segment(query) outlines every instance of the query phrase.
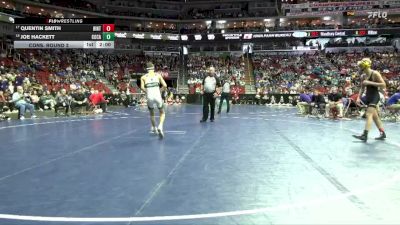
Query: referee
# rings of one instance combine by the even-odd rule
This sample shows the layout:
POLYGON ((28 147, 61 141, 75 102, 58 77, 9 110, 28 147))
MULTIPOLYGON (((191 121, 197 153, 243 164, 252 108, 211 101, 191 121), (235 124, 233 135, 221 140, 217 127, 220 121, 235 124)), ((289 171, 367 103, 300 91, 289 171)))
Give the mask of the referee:
POLYGON ((207 76, 203 79, 201 90, 202 95, 203 93, 203 115, 202 120, 199 121, 202 122, 206 122, 208 118, 209 110, 209 105, 211 109, 210 121, 214 123, 215 105, 215 98, 218 94, 220 85, 220 81, 216 78, 215 73, 215 68, 210 66, 207 72, 207 76))

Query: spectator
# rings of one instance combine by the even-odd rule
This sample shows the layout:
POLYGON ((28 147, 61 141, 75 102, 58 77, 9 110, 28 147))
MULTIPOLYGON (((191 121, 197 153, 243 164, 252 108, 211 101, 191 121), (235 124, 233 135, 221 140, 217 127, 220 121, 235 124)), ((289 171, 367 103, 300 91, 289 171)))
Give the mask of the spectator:
POLYGON ((45 110, 48 109, 54 110, 56 104, 56 100, 55 99, 51 94, 49 90, 48 90, 44 92, 44 93, 40 98, 40 99, 39 103, 41 108, 45 110))
POLYGON ((4 75, 2 76, 1 77, 0 86, 0 90, 4 91, 8 90, 9 84, 9 82, 6 76, 4 75))
POLYGON ((399 111, 400 109, 400 89, 398 92, 394 94, 388 99, 387 104, 387 108, 390 110, 395 111, 399 111))
POLYGON ((9 107, 7 98, 5 96, 3 91, 1 89, 0 92, 0 113, 4 112, 9 110, 9 107))
POLYGON ((4 95, 2 90, 0 90, 0 120, 8 120, 10 119, 9 116, 8 116, 3 113, 9 110, 8 103, 8 102, 5 96, 4 95))
POLYGON ((100 105, 101 108, 104 113, 108 111, 106 111, 107 102, 104 98, 103 93, 99 92, 98 90, 94 90, 94 91, 90 96, 89 98, 91 105, 96 106, 96 105, 100 105))
POLYGON ((310 113, 310 104, 312 101, 312 100, 309 94, 305 93, 305 92, 303 89, 300 93, 300 100, 297 104, 299 110, 301 114, 305 115, 310 113))
POLYGON ((82 91, 81 87, 76 90, 76 93, 72 94, 71 112, 76 113, 76 109, 78 108, 85 107, 86 110, 90 109, 89 108, 88 100, 82 91))
POLYGON ((312 103, 319 108, 325 108, 325 104, 326 104, 324 96, 323 96, 317 88, 316 90, 315 88, 314 93, 312 97, 312 103))
POLYGON ((65 108, 65 115, 68 115, 71 104, 71 96, 68 95, 66 90, 65 89, 61 89, 59 93, 56 98, 55 113, 56 116, 60 115, 58 113, 59 108, 65 108))
POLYGON ((15 106, 19 111, 19 118, 20 120, 24 120, 26 118, 24 117, 25 111, 26 109, 30 111, 31 117, 32 118, 36 118, 34 107, 34 105, 29 103, 28 97, 29 99, 29 95, 28 93, 24 94, 24 91, 22 86, 17 86, 17 92, 14 93, 12 97, 12 101, 15 105, 15 106))
POLYGON ((331 90, 331 92, 328 96, 328 103, 326 106, 326 117, 329 117, 330 115, 330 111, 334 108, 336 108, 338 112, 338 117, 341 118, 343 117, 343 109, 342 96, 338 91, 337 87, 333 87, 331 90))
POLYGON ((30 96, 31 102, 34 105, 35 109, 43 110, 39 107, 39 98, 38 94, 36 90, 35 90, 33 91, 32 91, 30 96))

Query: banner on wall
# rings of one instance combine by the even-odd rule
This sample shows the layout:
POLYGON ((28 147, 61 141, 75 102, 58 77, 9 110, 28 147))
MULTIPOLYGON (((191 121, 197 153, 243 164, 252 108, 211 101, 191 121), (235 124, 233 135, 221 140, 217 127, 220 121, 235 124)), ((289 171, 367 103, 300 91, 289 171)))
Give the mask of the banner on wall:
POLYGON ((351 1, 347 2, 316 2, 297 4, 283 4, 282 7, 283 10, 286 10, 287 15, 307 15, 305 14, 314 15, 322 15, 327 12, 332 14, 336 14, 340 13, 344 11, 357 10, 363 10, 376 8, 380 8, 380 1, 351 1))
POLYGON ((170 56, 179 55, 179 52, 167 51, 144 51, 144 54, 147 56, 161 56, 165 55, 166 56, 170 56))
POLYGON ((383 0, 383 5, 387 5, 391 7, 396 7, 400 6, 400 0, 385 0, 384 2, 383 0))
POLYGON ((14 17, 11 16, 7 14, 0 13, 0 22, 3 22, 13 24, 15 22, 14 17))
MULTIPOLYGON (((351 1, 347 2, 311 2, 296 4, 282 4, 282 9, 300 9, 315 8, 336 7, 345 7, 366 6, 373 6, 378 5, 381 3, 378 1, 351 1)), ((393 2, 395 2, 398 0, 386 0, 384 4, 389 4, 393 2)))
POLYGON ((360 53, 365 51, 366 50, 370 51, 371 52, 382 52, 393 51, 395 47, 391 46, 374 46, 372 47, 338 47, 326 48, 325 51, 331 53, 336 53, 345 51, 346 52, 358 52, 360 53))
MULTIPOLYGON (((369 8, 369 9, 358 10, 350 9, 334 11, 292 11, 287 13, 286 16, 323 16, 340 15, 344 13, 342 12, 348 13, 348 14, 353 16, 368 15, 368 11, 369 12, 376 9, 369 8)), ((399 14, 400 12, 400 8, 387 8, 383 9, 382 10, 382 11, 387 12, 388 15, 392 15, 399 14)))
POLYGON ((213 34, 193 34, 189 35, 169 34, 160 34, 136 32, 115 32, 115 37, 125 39, 131 38, 136 39, 147 40, 170 41, 193 42, 222 41, 248 41, 252 40, 275 39, 306 38, 331 37, 341 37, 364 36, 393 35, 400 35, 400 28, 388 28, 386 29, 353 29, 337 30, 333 29, 329 30, 309 30, 268 32, 246 33, 235 33, 223 34, 219 33, 213 34))
POLYGON ((370 6, 379 5, 379 1, 350 1, 348 2, 312 2, 310 5, 310 7, 314 8, 329 7, 346 7, 365 6, 370 6))

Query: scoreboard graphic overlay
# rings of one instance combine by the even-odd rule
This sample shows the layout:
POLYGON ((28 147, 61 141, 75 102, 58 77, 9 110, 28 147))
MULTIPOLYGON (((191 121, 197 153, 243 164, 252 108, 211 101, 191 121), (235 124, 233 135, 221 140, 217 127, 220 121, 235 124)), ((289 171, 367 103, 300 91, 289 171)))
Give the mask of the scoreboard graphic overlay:
POLYGON ((58 48, 71 49, 75 48, 84 49, 114 49, 115 31, 114 19, 104 18, 80 18, 60 19, 38 18, 31 18, 27 19, 23 18, 15 18, 15 30, 14 49, 45 49, 58 48))

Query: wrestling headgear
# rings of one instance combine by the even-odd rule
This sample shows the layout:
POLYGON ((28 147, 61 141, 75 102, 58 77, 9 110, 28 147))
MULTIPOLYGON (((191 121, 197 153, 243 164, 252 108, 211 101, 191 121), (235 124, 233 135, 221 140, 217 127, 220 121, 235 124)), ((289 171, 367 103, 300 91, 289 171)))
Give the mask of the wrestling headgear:
POLYGON ((364 58, 358 62, 357 65, 362 69, 364 69, 371 68, 372 62, 369 58, 364 58))
POLYGON ((155 68, 153 63, 149 62, 145 64, 147 65, 146 66, 147 70, 154 70, 155 68))

